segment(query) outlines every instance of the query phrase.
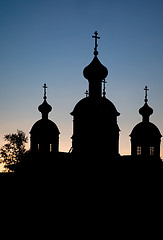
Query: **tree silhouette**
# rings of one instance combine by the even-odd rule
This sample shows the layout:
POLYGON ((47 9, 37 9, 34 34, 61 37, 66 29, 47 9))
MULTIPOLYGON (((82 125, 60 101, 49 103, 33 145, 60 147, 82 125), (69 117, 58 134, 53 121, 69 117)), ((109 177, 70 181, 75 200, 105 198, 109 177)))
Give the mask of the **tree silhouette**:
POLYGON ((0 152, 0 163, 4 163, 4 165, 7 169, 10 166, 19 162, 22 160, 24 155, 26 151, 25 147, 25 143, 29 142, 28 141, 28 138, 23 131, 19 130, 16 131, 18 132, 14 134, 8 134, 4 136, 4 140, 8 142, 7 143, 1 147, 0 152))

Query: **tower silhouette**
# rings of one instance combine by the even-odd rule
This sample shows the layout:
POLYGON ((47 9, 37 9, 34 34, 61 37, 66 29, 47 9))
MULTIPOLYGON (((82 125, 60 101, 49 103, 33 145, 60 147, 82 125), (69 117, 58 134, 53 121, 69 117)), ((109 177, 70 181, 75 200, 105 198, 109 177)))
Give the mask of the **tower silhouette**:
POLYGON ((59 135, 60 133, 58 128, 54 122, 48 119, 48 114, 52 109, 52 107, 47 103, 46 98, 47 100, 46 91, 47 87, 45 83, 43 87, 44 89, 44 98, 43 96, 44 101, 43 102, 38 108, 42 115, 42 119, 37 121, 33 126, 30 132, 31 136, 31 152, 38 153, 55 153, 59 151, 59 135))
POLYGON ((89 84, 89 91, 86 91, 86 97, 78 102, 73 110, 71 114, 73 117, 73 125, 72 148, 72 152, 84 158, 91 158, 93 155, 97 160, 97 156, 105 158, 110 158, 115 157, 119 155, 119 128, 117 124, 117 116, 120 115, 116 109, 114 105, 110 100, 106 98, 105 86, 106 82, 105 79, 108 75, 108 71, 106 67, 102 65, 97 56, 98 55, 97 46, 98 48, 97 40, 99 39, 97 31, 94 36, 92 36, 95 40, 94 57, 92 61, 88 66, 84 68, 83 75, 88 80, 89 84), (102 84, 103 86, 103 92, 102 89, 102 84))
POLYGON ((162 135, 161 134, 158 128, 152 123, 148 120, 151 114, 152 116, 153 110, 152 108, 148 106, 148 102, 147 91, 149 90, 146 85, 144 89, 145 91, 145 103, 143 107, 139 109, 139 112, 142 116, 142 122, 138 123, 133 129, 130 135, 131 139, 131 155, 135 157, 146 159, 153 158, 160 158, 160 144, 162 135))

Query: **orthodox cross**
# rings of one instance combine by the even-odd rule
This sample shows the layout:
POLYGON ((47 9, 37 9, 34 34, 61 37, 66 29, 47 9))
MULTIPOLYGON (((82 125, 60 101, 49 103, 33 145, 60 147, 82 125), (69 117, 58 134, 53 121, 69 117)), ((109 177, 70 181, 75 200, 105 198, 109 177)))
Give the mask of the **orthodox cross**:
POLYGON ((87 89, 85 93, 86 97, 90 96, 89 95, 89 93, 87 89))
POLYGON ((98 55, 97 46, 98 48, 97 39, 100 39, 100 37, 98 37, 98 32, 96 30, 94 34, 96 35, 91 37, 95 38, 95 42, 94 55, 97 56, 98 55))
POLYGON ((104 83, 103 88, 103 97, 105 97, 106 93, 106 83, 107 83, 105 79, 102 81, 104 83))
POLYGON ((47 87, 45 83, 43 86, 44 90, 44 97, 43 97, 45 101, 47 99, 46 95, 46 91, 47 87))
POLYGON ((148 102, 147 95, 147 91, 149 91, 148 87, 146 85, 144 89, 145 91, 145 102, 148 102))

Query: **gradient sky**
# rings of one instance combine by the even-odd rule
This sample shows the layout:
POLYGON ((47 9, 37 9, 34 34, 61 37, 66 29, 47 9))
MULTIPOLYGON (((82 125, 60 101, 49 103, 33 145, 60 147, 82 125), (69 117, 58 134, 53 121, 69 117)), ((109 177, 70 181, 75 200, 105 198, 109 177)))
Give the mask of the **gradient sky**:
MULTIPOLYGON (((0 0, 0 29, 1 33, 0 44, 0 145, 4 144, 3 139, 4 134, 13 133, 18 129, 23 130, 29 137, 29 132, 32 126, 41 116, 37 109, 43 100, 43 84, 47 83, 48 103, 52 105, 53 110, 48 117, 57 124, 60 130, 60 151, 67 151, 71 148, 72 125, 72 117, 70 113, 78 101, 85 96, 84 93, 88 86, 88 81, 83 77, 82 70, 90 63, 93 58, 94 39, 91 37, 96 29, 99 33, 100 39, 98 48, 100 61, 109 69, 106 88, 108 97, 115 105, 117 109, 121 114, 118 118, 118 123, 121 130, 120 135, 120 154, 130 154, 130 140, 129 135, 134 126, 142 120, 138 112, 139 108, 144 105, 144 85, 149 86, 149 104, 154 110, 151 120, 160 130, 163 135, 163 19, 163 0, 157 0, 36 0, 0 0)), ((163 157, 163 143, 160 151, 163 157)))

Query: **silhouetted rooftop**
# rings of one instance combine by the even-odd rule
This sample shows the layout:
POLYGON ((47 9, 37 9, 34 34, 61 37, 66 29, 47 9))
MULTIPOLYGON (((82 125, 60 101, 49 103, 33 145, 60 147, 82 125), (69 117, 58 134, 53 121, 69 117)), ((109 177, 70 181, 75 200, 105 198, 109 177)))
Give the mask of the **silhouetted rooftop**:
POLYGON ((44 100, 42 104, 38 107, 38 110, 43 114, 48 114, 52 109, 52 107, 48 104, 46 100, 44 100))
POLYGON ((102 80, 106 78, 108 74, 108 72, 107 68, 103 65, 102 65, 97 56, 95 56, 90 64, 84 68, 83 73, 84 77, 89 80, 102 80))
POLYGON ((40 135, 49 134, 53 135, 58 134, 60 133, 58 128, 56 124, 52 121, 48 119, 40 119, 42 120, 38 120, 33 126, 30 132, 32 135, 33 133, 39 136, 40 135))
POLYGON ((119 116, 120 114, 117 110, 113 103, 108 99, 104 97, 102 97, 98 99, 95 101, 91 98, 90 97, 86 97, 78 102, 75 107, 72 113, 71 113, 72 115, 80 113, 86 114, 92 111, 99 113, 103 113, 110 115, 119 116))
POLYGON ((137 124, 133 129, 130 135, 130 136, 141 137, 139 138, 144 138, 148 139, 149 138, 160 137, 162 136, 159 130, 153 123, 149 122, 141 122, 137 124))

